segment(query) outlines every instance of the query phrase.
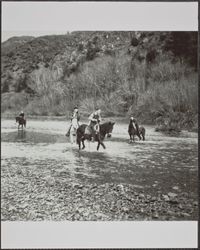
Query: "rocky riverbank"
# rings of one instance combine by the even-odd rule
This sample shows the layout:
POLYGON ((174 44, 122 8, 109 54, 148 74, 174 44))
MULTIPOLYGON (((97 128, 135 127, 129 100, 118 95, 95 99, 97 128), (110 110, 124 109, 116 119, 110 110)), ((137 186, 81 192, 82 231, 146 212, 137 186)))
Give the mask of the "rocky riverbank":
MULTIPOLYGON (((17 188, 9 186, 9 183, 2 183, 7 190, 7 195, 2 197, 3 199, 2 220, 78 220, 136 220, 196 220, 198 213, 198 201, 190 197, 188 193, 177 193, 175 186, 174 193, 170 192, 165 194, 158 192, 153 196, 131 185, 121 184, 101 184, 103 185, 70 183, 70 179, 66 182, 63 178, 59 180, 51 177, 39 179, 39 177, 31 181, 24 178, 18 182, 17 188), (25 190, 26 195, 23 194, 25 190)), ((18 169, 18 176, 22 176, 23 172, 18 169)), ((14 179, 17 177, 11 177, 14 179)))

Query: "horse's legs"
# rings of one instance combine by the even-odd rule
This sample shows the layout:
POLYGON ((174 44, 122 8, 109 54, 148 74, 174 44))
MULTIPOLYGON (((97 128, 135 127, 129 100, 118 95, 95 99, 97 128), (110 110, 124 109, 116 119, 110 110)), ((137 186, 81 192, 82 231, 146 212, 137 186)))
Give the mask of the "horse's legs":
POLYGON ((81 148, 81 140, 79 139, 77 139, 77 143, 79 147, 79 151, 81 148))
POLYGON ((103 142, 101 141, 100 143, 103 147, 105 150, 106 148, 103 142))
POLYGON ((140 141, 142 139, 139 131, 136 133, 140 141))
POLYGON ((85 145, 84 140, 86 139, 82 138, 82 141, 81 139, 83 147, 81 148, 84 149, 85 147, 85 145))
POLYGON ((106 148, 104 144, 101 140, 98 140, 97 151, 98 151, 101 144, 103 148, 106 149, 106 148))
POLYGON ((96 138, 98 143, 97 146, 97 150, 98 152, 101 142, 100 135, 98 134, 96 134, 96 138))

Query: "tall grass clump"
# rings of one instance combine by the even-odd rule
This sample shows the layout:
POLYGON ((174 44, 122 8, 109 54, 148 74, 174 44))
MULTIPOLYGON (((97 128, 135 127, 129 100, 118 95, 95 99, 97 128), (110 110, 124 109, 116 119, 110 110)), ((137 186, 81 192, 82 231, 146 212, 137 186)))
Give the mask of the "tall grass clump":
POLYGON ((182 63, 178 61, 173 63, 168 58, 162 61, 161 56, 155 63, 151 65, 148 79, 149 85, 147 90, 140 93, 138 98, 138 102, 136 106, 132 105, 130 110, 141 118, 142 120, 154 123, 156 118, 159 116, 173 116, 174 112, 178 114, 183 114, 189 112, 197 113, 197 108, 198 96, 197 91, 198 87, 197 74, 193 69, 182 63))

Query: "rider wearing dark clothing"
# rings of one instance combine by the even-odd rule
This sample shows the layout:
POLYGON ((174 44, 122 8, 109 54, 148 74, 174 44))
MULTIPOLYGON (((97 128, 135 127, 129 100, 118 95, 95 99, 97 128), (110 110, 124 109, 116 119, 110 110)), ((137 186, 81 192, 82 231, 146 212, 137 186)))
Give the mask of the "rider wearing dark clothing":
POLYGON ((22 110, 19 115, 21 117, 24 119, 24 112, 22 110))
POLYGON ((133 122, 135 126, 136 131, 139 137, 140 137, 139 130, 139 126, 137 120, 135 118, 131 117, 131 119, 133 122))

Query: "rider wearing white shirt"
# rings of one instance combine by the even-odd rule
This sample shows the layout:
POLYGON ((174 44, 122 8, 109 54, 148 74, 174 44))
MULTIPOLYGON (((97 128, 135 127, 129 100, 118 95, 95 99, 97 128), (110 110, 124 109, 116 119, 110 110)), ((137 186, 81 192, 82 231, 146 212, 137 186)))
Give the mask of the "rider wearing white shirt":
POLYGON ((73 126, 74 129, 78 129, 79 125, 80 116, 78 112, 78 107, 75 107, 73 112, 71 116, 71 122, 66 134, 66 136, 69 136, 70 135, 70 131, 73 126))
POLYGON ((73 119, 75 119, 77 120, 77 124, 79 127, 79 123, 78 123, 80 119, 80 116, 78 112, 78 108, 76 107, 75 106, 73 113, 71 117, 71 121, 72 123, 73 119))
POLYGON ((88 124, 92 131, 92 138, 94 138, 95 134, 97 134, 98 133, 100 128, 99 125, 102 119, 101 118, 101 109, 97 107, 96 107, 94 112, 89 116, 89 124, 88 124))

